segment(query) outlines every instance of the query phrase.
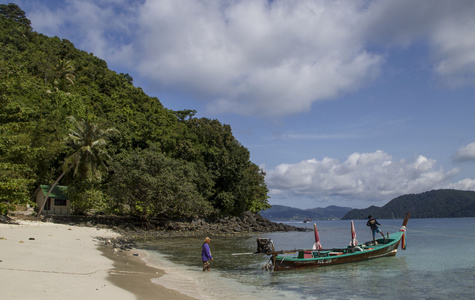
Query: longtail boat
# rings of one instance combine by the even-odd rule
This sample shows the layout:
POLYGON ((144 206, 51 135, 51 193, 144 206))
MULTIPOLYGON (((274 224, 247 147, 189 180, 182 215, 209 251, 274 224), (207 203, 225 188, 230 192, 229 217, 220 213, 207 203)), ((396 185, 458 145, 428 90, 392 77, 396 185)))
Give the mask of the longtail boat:
MULTIPOLYGON (((400 230, 377 240, 363 243, 357 243, 353 222, 352 225, 352 241, 349 246, 342 248, 321 249, 322 246, 311 249, 289 250, 275 251, 273 242, 269 239, 258 239, 258 252, 270 255, 269 261, 263 268, 269 270, 279 271, 328 266, 332 265, 356 262, 382 257, 391 256, 395 256, 400 243, 403 250, 406 248, 405 239, 405 233, 410 214, 406 213, 400 230)), ((315 224, 315 238, 319 238, 315 224)))

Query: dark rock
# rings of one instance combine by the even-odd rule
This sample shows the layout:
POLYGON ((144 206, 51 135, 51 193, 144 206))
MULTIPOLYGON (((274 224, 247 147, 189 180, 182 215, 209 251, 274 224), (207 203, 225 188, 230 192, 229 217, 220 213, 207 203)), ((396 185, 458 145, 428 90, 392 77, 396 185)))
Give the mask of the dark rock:
POLYGON ((18 225, 18 223, 13 219, 5 215, 0 214, 0 223, 9 224, 14 224, 18 225))

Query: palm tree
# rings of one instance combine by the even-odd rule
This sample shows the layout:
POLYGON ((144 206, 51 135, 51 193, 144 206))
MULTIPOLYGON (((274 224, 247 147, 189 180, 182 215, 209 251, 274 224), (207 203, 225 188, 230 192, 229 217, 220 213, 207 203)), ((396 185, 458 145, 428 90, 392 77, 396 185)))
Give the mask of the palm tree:
POLYGON ((67 83, 74 85, 75 76, 74 75, 75 68, 70 60, 60 59, 59 63, 56 66, 53 72, 53 79, 52 84, 54 89, 56 90, 61 89, 62 91, 65 87, 67 83))
POLYGON ((84 180, 93 181, 94 179, 101 180, 103 175, 108 169, 106 163, 110 158, 105 150, 106 140, 111 134, 118 131, 114 128, 108 128, 106 123, 98 125, 87 122, 83 119, 79 121, 71 115, 66 119, 71 123, 72 127, 69 131, 67 139, 72 145, 74 151, 70 156, 65 159, 63 166, 63 172, 52 185, 38 211, 37 216, 39 216, 43 210, 45 204, 51 192, 58 183, 63 177, 67 173, 71 170, 74 170, 73 177, 78 177, 84 180))

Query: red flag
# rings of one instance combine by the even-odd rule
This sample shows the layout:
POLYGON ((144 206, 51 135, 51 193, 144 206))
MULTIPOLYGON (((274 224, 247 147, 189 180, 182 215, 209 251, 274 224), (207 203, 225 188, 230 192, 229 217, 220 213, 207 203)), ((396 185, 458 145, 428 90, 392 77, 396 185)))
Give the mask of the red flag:
POLYGON ((359 243, 358 242, 356 238, 356 233, 353 220, 351 220, 351 234, 352 238, 350 244, 350 246, 355 246, 359 243))
POLYGON ((319 250, 323 249, 323 248, 320 242, 319 237, 319 236, 316 224, 314 222, 314 230, 315 238, 315 242, 313 246, 313 250, 319 250))

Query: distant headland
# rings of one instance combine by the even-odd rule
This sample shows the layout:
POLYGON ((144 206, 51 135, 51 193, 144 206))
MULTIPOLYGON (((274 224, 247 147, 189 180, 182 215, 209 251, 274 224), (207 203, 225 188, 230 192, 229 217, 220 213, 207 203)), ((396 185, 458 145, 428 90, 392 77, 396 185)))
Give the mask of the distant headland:
POLYGON ((372 206, 362 209, 353 209, 349 207, 329 206, 324 208, 302 209, 279 205, 274 205, 269 210, 261 211, 261 215, 266 218, 273 220, 307 220, 356 219, 366 219, 369 214, 374 215, 381 219, 389 219, 402 218, 405 212, 411 212, 411 218, 444 218, 475 217, 475 192, 449 189, 440 189, 417 194, 409 194, 400 196, 393 199, 382 207, 372 206))

